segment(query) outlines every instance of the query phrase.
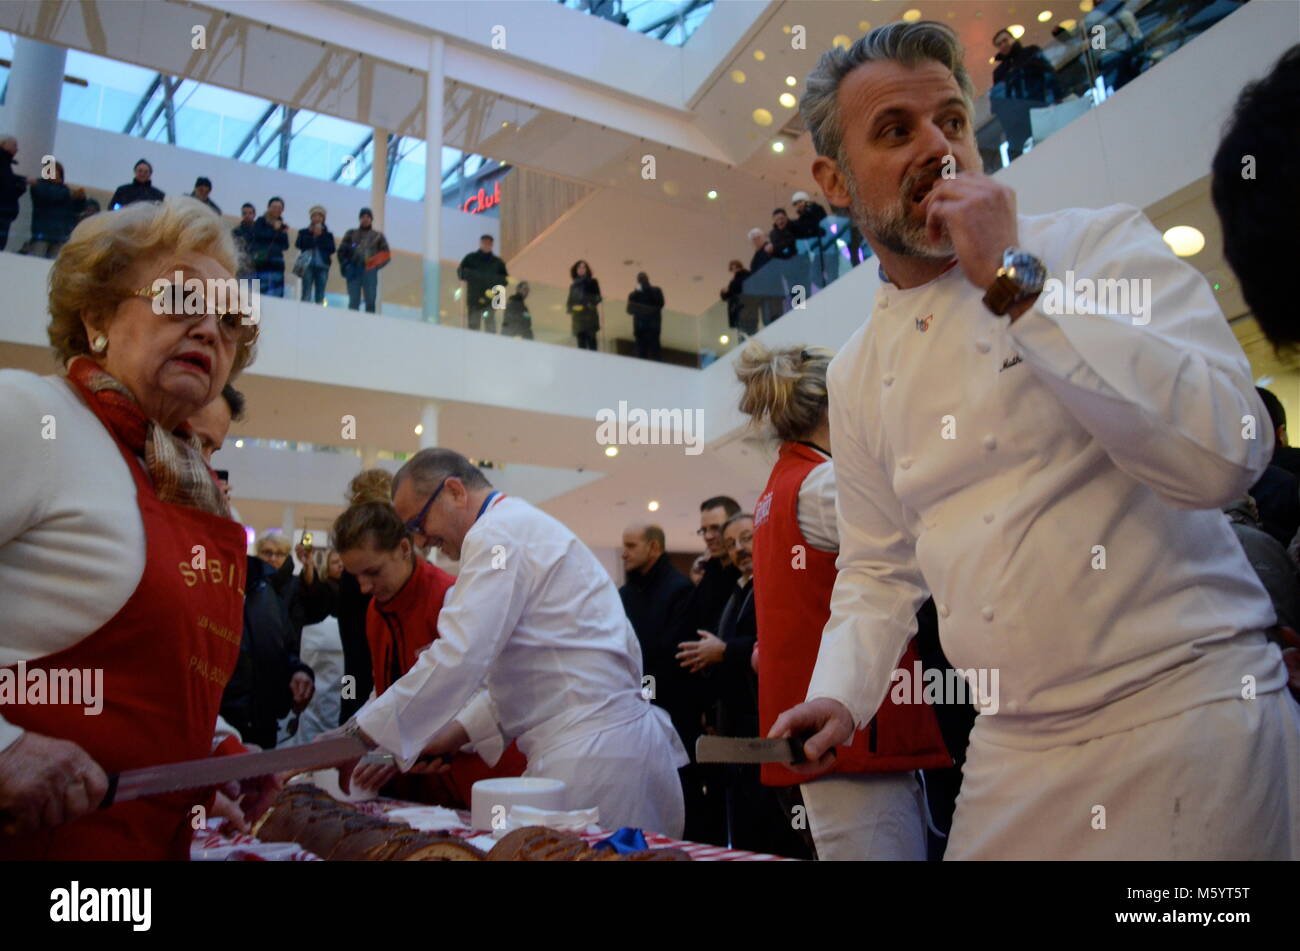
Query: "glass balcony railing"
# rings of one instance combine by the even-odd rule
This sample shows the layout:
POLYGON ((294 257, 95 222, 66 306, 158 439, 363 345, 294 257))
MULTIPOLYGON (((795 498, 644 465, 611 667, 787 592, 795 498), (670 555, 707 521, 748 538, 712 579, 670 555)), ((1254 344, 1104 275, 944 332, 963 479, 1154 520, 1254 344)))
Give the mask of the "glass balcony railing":
POLYGON ((557 0, 564 6, 626 27, 653 37, 670 45, 682 46, 713 8, 714 0, 557 0))

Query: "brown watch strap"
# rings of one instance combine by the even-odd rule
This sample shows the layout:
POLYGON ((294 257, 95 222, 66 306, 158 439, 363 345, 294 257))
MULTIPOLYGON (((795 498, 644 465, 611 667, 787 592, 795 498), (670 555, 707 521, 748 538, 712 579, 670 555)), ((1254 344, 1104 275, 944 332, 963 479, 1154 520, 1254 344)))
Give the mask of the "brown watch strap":
POLYGON ((983 298, 983 303, 994 315, 1001 316, 1006 314, 1019 296, 1020 288, 1015 282, 1005 275, 999 275, 989 286, 983 298))

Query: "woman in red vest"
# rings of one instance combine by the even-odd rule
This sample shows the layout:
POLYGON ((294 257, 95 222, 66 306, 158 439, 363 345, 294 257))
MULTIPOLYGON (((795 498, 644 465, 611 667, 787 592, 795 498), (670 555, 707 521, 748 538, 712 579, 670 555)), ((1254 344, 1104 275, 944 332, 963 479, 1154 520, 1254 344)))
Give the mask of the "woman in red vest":
MULTIPOLYGON (((793 347, 772 351, 754 342, 739 357, 735 370, 744 390, 739 407, 757 425, 766 424, 780 442, 778 459, 754 511, 754 592, 757 617, 760 735, 765 735, 780 712, 804 700, 829 614, 838 546, 834 481, 827 411, 826 370, 834 353, 826 349, 793 347)), ((865 730, 856 733, 850 746, 838 748, 836 763, 828 772, 808 777, 772 763, 761 767, 764 785, 787 787, 799 785, 817 855, 821 860, 926 859, 927 810, 916 770, 951 766, 934 712, 928 705, 897 705, 888 699, 865 730)), ((909 671, 917 653, 911 644, 898 664, 909 671)))
POLYGON ((218 304, 213 288, 234 280, 237 253, 225 225, 193 198, 171 198, 89 218, 77 227, 50 270, 48 336, 65 372, 44 377, 16 370, 0 370, 0 605, 0 860, 185 860, 189 855, 193 821, 212 808, 213 790, 194 789, 130 800, 100 810, 110 774, 244 749, 217 718, 223 690, 240 654, 247 544, 187 419, 213 400, 251 360, 258 325, 218 304))
MULTIPOLYGON (((384 470, 373 469, 361 473, 351 481, 351 505, 333 524, 333 541, 347 571, 354 575, 363 594, 372 595, 367 614, 366 631, 371 653, 375 695, 380 695, 413 666, 418 655, 438 637, 438 619, 446 594, 456 579, 415 552, 406 527, 391 504, 392 476, 384 470)), ((457 718, 470 737, 475 751, 455 753, 450 762, 434 768, 417 767, 408 775, 398 776, 395 767, 364 767, 355 773, 351 782, 373 790, 388 783, 385 793, 399 799, 463 809, 469 808, 471 786, 480 779, 522 775, 527 762, 512 742, 506 749, 485 691, 481 691, 457 718)))

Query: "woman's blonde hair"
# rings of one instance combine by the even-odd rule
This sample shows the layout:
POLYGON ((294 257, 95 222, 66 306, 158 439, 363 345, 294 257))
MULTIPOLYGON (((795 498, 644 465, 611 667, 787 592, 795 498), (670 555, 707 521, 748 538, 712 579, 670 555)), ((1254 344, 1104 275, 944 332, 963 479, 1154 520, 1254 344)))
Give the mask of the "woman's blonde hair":
MULTIPOLYGON (((233 275, 239 274, 239 252, 224 221, 196 198, 172 196, 161 202, 138 202, 118 210, 89 217, 77 226, 50 269, 48 338, 56 354, 65 363, 76 356, 91 353, 82 317, 94 313, 108 313, 139 289, 129 285, 138 262, 157 253, 190 252, 208 255, 233 275)), ((236 349, 230 380, 253 361, 254 347, 242 344, 236 349)))
POLYGON ((335 521, 332 534, 335 549, 340 553, 363 548, 369 541, 379 551, 394 551, 408 535, 405 524, 396 511, 391 500, 393 477, 388 471, 376 468, 362 471, 351 480, 347 495, 350 505, 335 521))
POLYGON ((794 346, 772 350, 753 340, 736 361, 735 372, 744 389, 739 405, 740 410, 751 417, 755 426, 767 420, 779 439, 788 442, 803 440, 820 425, 827 411, 828 399, 826 371, 834 352, 825 348, 794 346))
POLYGON ((272 546, 279 552, 287 556, 290 552, 292 547, 288 538, 281 531, 272 529, 264 533, 256 540, 255 551, 260 550, 263 545, 268 544, 272 546))

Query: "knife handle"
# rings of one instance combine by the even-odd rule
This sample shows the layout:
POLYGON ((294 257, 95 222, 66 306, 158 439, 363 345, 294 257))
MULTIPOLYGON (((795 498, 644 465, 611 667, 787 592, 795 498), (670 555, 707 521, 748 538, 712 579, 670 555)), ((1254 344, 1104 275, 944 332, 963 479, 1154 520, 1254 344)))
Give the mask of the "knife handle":
POLYGON ((791 765, 801 764, 807 761, 804 751, 804 743, 814 734, 803 734, 805 735, 792 736, 788 738, 791 755, 791 765))
POLYGON ((104 797, 99 806, 100 809, 107 809, 113 805, 117 791, 120 775, 119 773, 113 773, 108 775, 108 783, 107 790, 104 797))

